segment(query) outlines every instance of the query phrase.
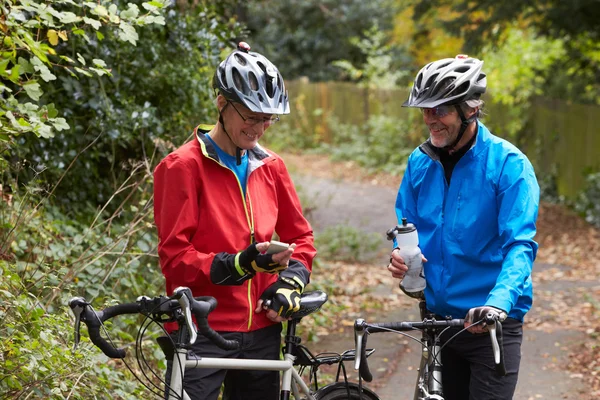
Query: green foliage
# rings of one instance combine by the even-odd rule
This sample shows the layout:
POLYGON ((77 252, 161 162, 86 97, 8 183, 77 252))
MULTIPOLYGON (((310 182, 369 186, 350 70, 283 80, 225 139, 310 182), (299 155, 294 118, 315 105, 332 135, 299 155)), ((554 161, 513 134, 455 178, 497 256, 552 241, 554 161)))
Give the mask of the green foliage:
POLYGON ((399 56, 398 49, 387 43, 389 33, 382 31, 376 23, 369 29, 363 33, 362 37, 356 36, 350 38, 350 43, 366 55, 366 59, 363 65, 354 66, 351 61, 345 59, 335 61, 331 64, 340 68, 346 72, 351 80, 359 82, 362 86, 381 88, 395 88, 401 80, 407 78, 409 74, 408 71, 396 68, 395 61, 399 56))
POLYGON ((384 172, 396 175, 403 174, 408 157, 416 145, 422 141, 420 136, 412 137, 414 122, 410 113, 408 119, 402 120, 381 115, 373 116, 362 126, 344 124, 332 117, 328 123, 333 133, 333 140, 331 144, 323 144, 322 149, 331 155, 332 160, 353 160, 371 172, 384 172))
POLYGON ((84 2, 79 4, 71 0, 50 0, 40 3, 34 1, 16 2, 8 0, 2 6, 3 17, 0 27, 4 34, 0 47, 1 54, 0 63, 0 92, 2 96, 0 111, 0 122, 3 132, 0 140, 8 141, 10 137, 32 132, 43 138, 52 137, 55 132, 70 129, 64 117, 58 117, 59 112, 53 103, 41 100, 44 93, 42 82, 51 82, 57 80, 57 75, 69 75, 75 78, 111 75, 103 59, 83 56, 78 52, 68 52, 67 42, 78 37, 89 43, 104 36, 100 30, 103 26, 115 33, 120 40, 136 45, 138 35, 134 27, 152 24, 165 24, 161 11, 169 0, 157 0, 141 3, 144 10, 141 14, 138 5, 129 3, 127 9, 120 9, 111 1, 84 2))
POLYGON ((368 261, 381 246, 381 236, 375 233, 366 233, 350 226, 342 225, 338 225, 326 229, 315 237, 315 245, 319 252, 319 257, 331 261, 363 262, 368 261))
MULTIPOLYGON (((233 20, 226 20, 214 11, 213 6, 204 2, 196 7, 181 11, 170 5, 165 8, 161 25, 135 27, 138 31, 136 46, 124 45, 122 30, 104 29, 102 36, 72 35, 67 43, 60 43, 54 50, 74 60, 84 60, 89 66, 92 60, 101 60, 112 74, 92 79, 84 79, 64 73, 50 83, 39 82, 44 94, 39 100, 54 104, 71 128, 56 133, 54 137, 41 141, 34 137, 21 135, 12 145, 9 158, 26 164, 15 176, 23 183, 32 179, 35 171, 45 170, 44 178, 49 186, 56 181, 82 150, 88 148, 73 164, 69 187, 60 186, 56 191, 57 200, 76 210, 105 203, 141 161, 147 159, 149 170, 155 164, 157 145, 161 156, 183 143, 195 125, 215 121, 210 81, 222 49, 229 46, 229 40, 239 34, 241 27, 233 20)), ((124 1, 113 1, 113 8, 120 4, 133 15, 133 10, 143 7, 125 5, 124 1)))
POLYGON ((267 56, 280 70, 285 79, 293 79, 303 76, 315 81, 336 80, 341 72, 331 63, 336 60, 348 60, 353 66, 363 66, 368 57, 357 45, 355 37, 365 38, 364 33, 373 26, 377 25, 384 31, 390 31, 394 14, 392 1, 388 0, 361 1, 315 0, 262 0, 247 3, 247 24, 250 31, 250 43, 254 49, 267 56))
POLYGON ((533 96, 544 93, 547 79, 554 75, 553 64, 565 55, 562 41, 537 36, 532 30, 522 30, 515 27, 509 27, 505 33, 507 37, 500 47, 496 48, 489 46, 482 49, 485 64, 484 69, 488 76, 489 90, 493 97, 494 102, 505 105, 505 109, 508 113, 503 119, 502 134, 514 138, 523 133, 527 123, 531 107, 530 102, 533 96))
MULTIPOLYGON (((5 358, 0 364, 0 391, 8 398, 69 398, 87 399, 96 397, 132 399, 139 398, 138 384, 130 373, 117 365, 107 366, 107 359, 83 337, 84 345, 76 352, 69 351, 73 345, 73 322, 66 304, 71 296, 80 295, 100 307, 106 299, 117 298, 133 302, 132 294, 156 294, 162 291, 162 280, 153 254, 154 230, 148 219, 149 215, 143 204, 138 204, 139 212, 123 211, 123 217, 130 224, 120 223, 118 215, 105 216, 101 214, 89 225, 70 219, 53 206, 41 207, 40 197, 31 190, 28 196, 12 198, 10 203, 0 200, 0 335, 0 355, 5 358)), ((133 333, 124 320, 114 322, 111 331, 114 337, 132 338, 133 333)))
POLYGON ((600 18, 600 8, 595 1, 527 0, 516 2, 489 0, 482 0, 475 2, 467 0, 433 0, 424 2, 419 2, 415 8, 415 18, 418 20, 427 16, 429 11, 450 5, 451 10, 444 20, 440 21, 445 28, 458 36, 464 37, 466 51, 471 52, 476 51, 490 44, 501 44, 506 39, 505 32, 513 27, 516 21, 521 26, 532 27, 537 34, 548 38, 550 42, 558 40, 563 42, 566 50, 566 56, 555 60, 553 71, 548 80, 548 84, 555 96, 561 98, 568 97, 579 102, 594 102, 600 104, 600 40, 600 26, 597 22, 600 18))
POLYGON ((313 124, 314 118, 319 116, 323 113, 321 109, 308 110, 305 105, 306 96, 301 95, 293 98, 291 105, 294 118, 290 118, 290 116, 282 116, 281 122, 270 128, 262 139, 262 142, 269 148, 276 152, 283 151, 291 152, 295 151, 315 149, 319 147, 321 140, 320 129, 313 124))
POLYGON ((586 180, 586 188, 583 190, 575 201, 573 208, 585 218, 587 222, 600 228, 600 173, 592 173, 587 175, 586 180))

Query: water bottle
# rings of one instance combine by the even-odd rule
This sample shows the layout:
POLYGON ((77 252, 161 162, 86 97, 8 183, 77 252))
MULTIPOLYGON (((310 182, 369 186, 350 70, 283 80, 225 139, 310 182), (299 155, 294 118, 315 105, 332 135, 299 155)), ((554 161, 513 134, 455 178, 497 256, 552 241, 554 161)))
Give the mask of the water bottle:
POLYGON ((402 218, 402 225, 397 225, 397 234, 396 238, 399 251, 407 266, 408 270, 400 284, 401 290, 410 297, 419 298, 423 298, 423 292, 426 286, 426 282, 424 277, 421 251, 419 247, 418 234, 416 227, 411 223, 407 223, 407 218, 402 218))

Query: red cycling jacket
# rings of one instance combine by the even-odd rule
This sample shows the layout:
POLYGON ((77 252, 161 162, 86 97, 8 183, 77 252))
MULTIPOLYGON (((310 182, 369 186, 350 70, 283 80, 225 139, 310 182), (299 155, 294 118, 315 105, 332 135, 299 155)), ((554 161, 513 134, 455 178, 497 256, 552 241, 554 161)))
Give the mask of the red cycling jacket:
MULTIPOLYGON (((251 243, 271 240, 275 231, 282 242, 297 244, 288 269, 284 271, 287 276, 296 276, 307 283, 315 253, 311 226, 303 216, 300 203, 292 181, 282 159, 274 153, 258 146, 248 152, 249 160, 247 188, 245 197, 235 173, 220 163, 216 151, 205 135, 211 127, 201 126, 194 129, 196 138, 167 156, 154 170, 154 212, 159 239, 158 252, 162 271, 166 279, 166 290, 169 295, 179 286, 189 287, 195 296, 214 296, 218 302, 217 308, 209 315, 209 323, 216 331, 252 331, 274 324, 266 316, 266 312, 254 313, 256 303, 266 288, 278 279, 276 274, 261 273, 237 286, 216 285, 211 282, 210 269, 216 254, 222 252, 234 254, 247 248, 251 243)), ((166 328, 172 331, 173 325, 166 328)))

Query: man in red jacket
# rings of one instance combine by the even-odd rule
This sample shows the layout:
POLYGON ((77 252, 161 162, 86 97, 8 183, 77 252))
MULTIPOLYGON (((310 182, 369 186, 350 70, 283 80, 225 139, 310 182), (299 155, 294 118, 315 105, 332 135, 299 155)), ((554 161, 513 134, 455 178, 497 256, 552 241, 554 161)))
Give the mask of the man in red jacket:
MULTIPOLYGON (((279 359, 281 323, 298 309, 300 295, 309 281, 315 251, 311 226, 303 215, 298 197, 282 158, 257 144, 266 129, 279 120, 278 114, 289 114, 288 96, 280 72, 267 58, 250 50, 249 46, 243 42, 218 66, 212 83, 218 94, 216 102, 219 112, 219 119, 215 126, 197 126, 194 139, 167 156, 154 171, 154 209, 159 238, 158 252, 168 294, 179 286, 189 287, 195 296, 214 296, 219 306, 209 315, 209 325, 227 339, 236 339, 242 344, 239 350, 225 351, 201 337, 192 348, 197 355, 205 357, 258 358, 279 359), (264 253, 275 232, 283 242, 292 244, 287 250, 272 255, 264 253), (270 310, 263 311, 262 303, 271 300, 270 310)), ((185 372, 184 387, 192 399, 217 399, 224 381, 224 399, 277 399, 279 391, 279 372, 265 371, 192 369, 185 372)), ((168 363, 167 382, 173 367, 168 363)))

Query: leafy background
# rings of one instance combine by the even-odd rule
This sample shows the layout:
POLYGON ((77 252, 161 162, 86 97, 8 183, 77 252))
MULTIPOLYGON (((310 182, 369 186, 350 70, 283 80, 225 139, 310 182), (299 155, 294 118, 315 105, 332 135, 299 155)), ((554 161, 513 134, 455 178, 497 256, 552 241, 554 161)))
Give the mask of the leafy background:
MULTIPOLYGON (((494 98, 511 107, 509 135, 517 142, 526 134, 531 102, 538 94, 589 105, 599 104, 598 8, 590 2, 524 1, 518 3, 486 0, 478 2, 441 0, 313 1, 277 0, 237 1, 163 0, 143 1, 5 0, 0 7, 0 294, 0 390, 6 398, 138 398, 146 394, 123 363, 107 360, 85 340, 78 352, 72 352, 72 320, 65 303, 74 295, 83 295, 99 309, 114 300, 131 301, 139 294, 156 295, 164 290, 155 250, 157 242, 152 213, 152 169, 162 157, 187 140, 194 124, 216 120, 210 81, 216 64, 243 38, 276 63, 288 81, 343 81, 361 90, 406 88, 417 70, 428 61, 462 52, 480 55, 485 59, 494 98)), ((423 137, 416 119, 374 115, 361 125, 337 119, 299 97, 294 100, 294 112, 301 117, 275 127, 265 139, 274 148, 328 154, 335 159, 352 160, 371 172, 401 174, 408 154, 423 137)), ((600 224, 598 171, 586 170, 588 184, 575 201, 562 198, 551 175, 543 178, 545 198, 575 210, 592 224, 600 224)), ((373 247, 354 230, 342 227, 318 235, 320 252, 330 260, 357 261, 373 247)), ((113 336, 122 343, 134 343, 136 319, 122 318, 110 327, 113 336)), ((161 332, 149 332, 151 365, 164 366, 158 351, 150 345, 151 337, 161 332)), ((316 284, 338 293, 340 284, 328 278, 316 284)), ((583 354, 597 354, 597 336, 590 332, 593 344, 583 354)), ((324 270, 337 268, 322 260, 324 270)), ((302 199, 306 209, 311 209, 310 199, 302 199)))

